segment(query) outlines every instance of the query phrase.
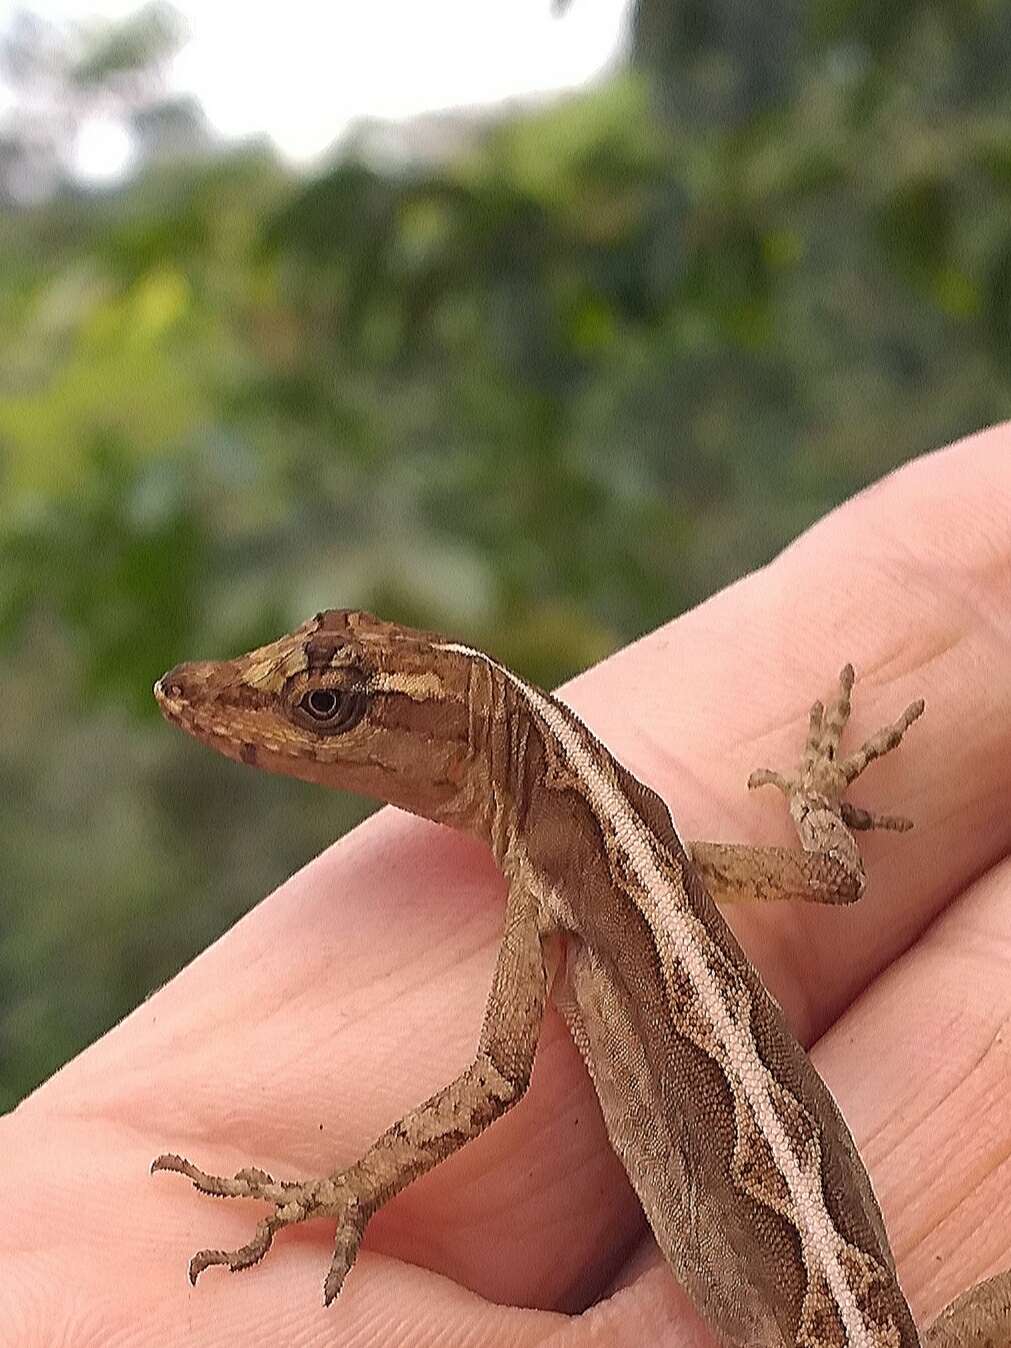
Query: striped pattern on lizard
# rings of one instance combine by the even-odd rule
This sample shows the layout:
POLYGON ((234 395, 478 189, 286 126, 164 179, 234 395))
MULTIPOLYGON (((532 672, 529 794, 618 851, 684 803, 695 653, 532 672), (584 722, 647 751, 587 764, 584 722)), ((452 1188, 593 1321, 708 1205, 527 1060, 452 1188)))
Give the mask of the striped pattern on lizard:
MULTIPOLYGON (((664 1255, 714 1330, 728 1343, 809 1348, 912 1348, 921 1341, 901 1291, 877 1202, 840 1111, 714 905, 713 898, 797 898, 834 903, 859 899, 865 879, 852 828, 907 828, 907 820, 861 812, 841 797, 866 764, 893 748, 924 708, 921 701, 847 758, 838 753, 853 681, 852 668, 842 671, 838 700, 827 710, 815 703, 801 769, 791 777, 762 769, 749 784, 774 784, 786 795, 804 850, 682 842, 661 799, 626 771, 566 706, 471 647, 352 611, 329 611, 280 640, 236 660, 179 665, 155 685, 164 715, 201 740, 240 762, 367 794, 473 834, 488 843, 510 884, 503 939, 474 1061, 459 1077, 387 1130, 356 1162, 314 1181, 279 1181, 253 1168, 229 1178, 209 1174, 175 1154, 158 1157, 152 1168, 179 1171, 208 1195, 265 1198, 273 1207, 247 1246, 231 1251, 201 1251, 190 1263, 191 1280, 212 1263, 242 1269, 264 1257, 277 1229, 318 1216, 337 1221, 335 1252, 323 1291, 328 1304, 341 1289, 370 1217, 388 1199, 516 1104, 527 1088, 547 995, 558 1005, 588 1066, 612 1145, 624 1165, 664 1255)), ((1011 1286, 1005 1274, 947 1310, 931 1332, 931 1345, 954 1344, 983 1326, 979 1345, 1011 1342, 1011 1286)))

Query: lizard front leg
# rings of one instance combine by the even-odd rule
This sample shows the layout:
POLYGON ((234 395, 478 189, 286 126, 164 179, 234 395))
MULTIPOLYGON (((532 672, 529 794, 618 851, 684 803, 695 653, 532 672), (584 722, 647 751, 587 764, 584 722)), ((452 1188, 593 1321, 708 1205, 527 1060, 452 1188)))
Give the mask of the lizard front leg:
POLYGON ((853 831, 872 829, 907 830, 913 823, 904 817, 869 813, 842 798, 848 788, 871 762, 898 746, 908 728, 924 711, 923 699, 911 703, 896 721, 875 733, 856 751, 841 758, 839 751, 841 735, 850 715, 854 670, 848 663, 840 673, 838 696, 826 711, 819 700, 811 709, 807 739, 799 767, 792 775, 763 768, 750 774, 749 788, 772 784, 784 793, 804 850, 693 842, 689 851, 712 896, 720 900, 777 900, 787 898, 826 903, 850 903, 860 898, 865 884, 865 873, 853 831))
POLYGON ((260 1169, 243 1169, 230 1178, 208 1174, 177 1154, 159 1155, 150 1168, 185 1174, 200 1192, 217 1197, 244 1197, 266 1200, 274 1210, 258 1224, 251 1242, 234 1250, 201 1250, 190 1260, 189 1275, 193 1283, 205 1268, 219 1263, 236 1272, 262 1260, 279 1229, 316 1217, 337 1221, 334 1256, 323 1287, 325 1305, 336 1297, 357 1254, 367 1222, 378 1209, 405 1186, 472 1139, 519 1100, 528 1086, 545 1005, 547 978, 535 902, 516 885, 507 902, 505 930, 474 1060, 462 1074, 383 1133, 353 1165, 323 1177, 304 1181, 277 1180, 260 1169))

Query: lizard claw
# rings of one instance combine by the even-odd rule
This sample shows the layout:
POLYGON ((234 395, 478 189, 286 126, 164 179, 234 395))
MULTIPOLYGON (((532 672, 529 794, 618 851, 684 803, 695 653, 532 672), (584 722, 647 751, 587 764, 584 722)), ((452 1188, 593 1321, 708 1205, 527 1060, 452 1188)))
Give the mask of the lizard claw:
POLYGON ((258 1223, 252 1239, 246 1244, 233 1250, 207 1249, 199 1251, 191 1258, 188 1268, 189 1281, 194 1285, 202 1271, 214 1265, 222 1265, 235 1272, 251 1267, 264 1258, 271 1246, 275 1234, 284 1227, 315 1217, 337 1217, 338 1223, 333 1260, 324 1285, 324 1300, 327 1305, 336 1297, 357 1254, 369 1209, 346 1174, 336 1174, 323 1179, 304 1181, 278 1180, 262 1169, 252 1167, 241 1170, 231 1177, 209 1174, 178 1154, 162 1154, 151 1163, 151 1172, 166 1171, 184 1174, 200 1192, 210 1196, 251 1198, 266 1201, 272 1205, 274 1211, 258 1223))

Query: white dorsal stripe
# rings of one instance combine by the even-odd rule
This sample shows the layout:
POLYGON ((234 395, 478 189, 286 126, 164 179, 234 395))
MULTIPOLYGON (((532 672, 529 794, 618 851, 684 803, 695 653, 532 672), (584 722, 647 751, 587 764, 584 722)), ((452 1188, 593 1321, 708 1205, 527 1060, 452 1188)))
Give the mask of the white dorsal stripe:
POLYGON ((500 671, 547 726, 563 750, 569 766, 583 784, 592 807, 608 819, 631 868, 655 908, 657 921, 650 924, 690 981, 724 1054, 723 1070, 733 1069, 737 1090, 744 1097, 789 1192, 807 1266, 820 1269, 836 1303, 851 1348, 875 1348, 880 1341, 858 1305, 840 1258, 848 1246, 828 1212, 820 1176, 807 1173, 794 1151, 773 1101, 774 1081, 747 1026, 740 1023, 727 1004, 696 936, 694 916, 678 902, 669 879, 657 865, 647 828, 622 793, 615 788, 569 721, 545 696, 480 651, 454 642, 437 647, 482 661, 500 671))

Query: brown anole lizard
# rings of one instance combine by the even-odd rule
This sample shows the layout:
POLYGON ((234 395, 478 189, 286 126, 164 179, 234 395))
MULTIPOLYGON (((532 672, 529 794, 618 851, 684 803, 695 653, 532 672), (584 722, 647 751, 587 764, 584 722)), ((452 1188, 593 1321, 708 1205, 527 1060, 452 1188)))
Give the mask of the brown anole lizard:
MULTIPOLYGON (((906 820, 861 812, 841 797, 867 764, 896 746, 924 706, 919 701, 849 756, 838 753, 854 675, 844 668, 838 697, 827 710, 816 702, 798 773, 755 772, 750 785, 774 784, 786 794, 803 850, 682 842, 661 799, 627 772, 565 705, 476 649, 353 611, 321 613, 290 635, 235 660, 177 665, 155 687, 164 715, 210 746, 241 762, 373 796, 487 841, 509 884, 504 933, 474 1062, 461 1075, 382 1134, 357 1162, 314 1181, 279 1181, 254 1168, 228 1178, 208 1174, 177 1155, 159 1156, 152 1168, 182 1172, 205 1194, 265 1199, 273 1208, 244 1248, 195 1254, 190 1279, 214 1263, 242 1270, 263 1258, 279 1228, 317 1216, 336 1220, 335 1254, 323 1288, 328 1303, 336 1296, 356 1256, 367 1221, 382 1204, 517 1103, 529 1081, 546 999, 552 996, 587 1063, 611 1142, 644 1208, 660 1249, 714 1330, 731 1344, 816 1348, 910 1348, 921 1341, 898 1283, 879 1208, 847 1128, 831 1096, 715 907, 713 898, 854 901, 865 878, 852 829, 908 827, 906 820)), ((1004 1274, 968 1292, 938 1317, 924 1339, 932 1345, 1011 1344, 1011 1275, 1004 1274)))

